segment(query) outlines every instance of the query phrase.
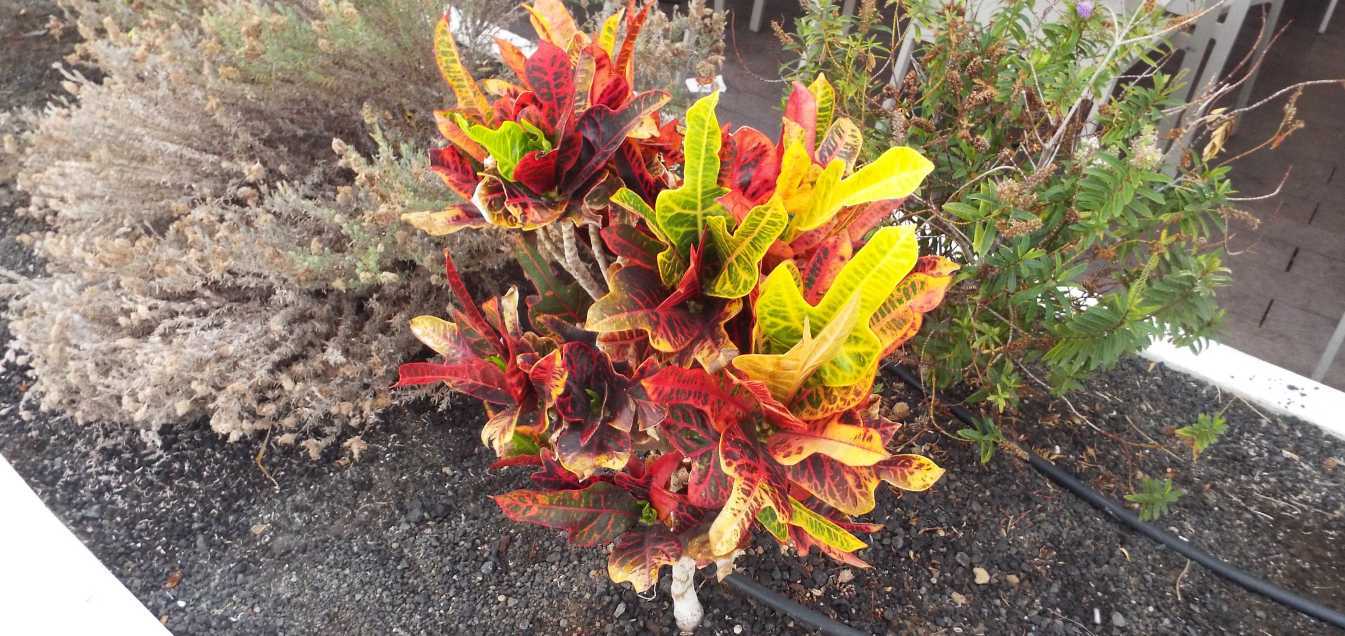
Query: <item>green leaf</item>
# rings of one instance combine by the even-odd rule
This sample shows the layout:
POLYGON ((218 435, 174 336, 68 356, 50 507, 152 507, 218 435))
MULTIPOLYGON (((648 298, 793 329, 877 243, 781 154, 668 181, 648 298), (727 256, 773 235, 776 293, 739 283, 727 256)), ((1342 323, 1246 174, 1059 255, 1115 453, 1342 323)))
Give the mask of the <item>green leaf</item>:
MULTIPOLYGON (((655 217, 656 232, 662 234, 670 244, 669 251, 676 255, 660 256, 660 262, 669 261, 685 256, 707 227, 706 219, 714 217, 727 217, 726 211, 717 200, 729 191, 718 184, 718 176, 720 168, 719 153, 722 141, 720 127, 715 112, 719 93, 712 93, 696 101, 686 112, 686 131, 683 138, 683 181, 678 188, 661 191, 656 198, 655 217)), ((673 286, 678 281, 667 279, 667 272, 662 272, 664 285, 673 286)))
POLYGON ((772 200, 767 203, 753 208, 731 235, 727 228, 728 219, 724 217, 711 217, 706 220, 709 232, 709 242, 715 256, 722 264, 722 270, 703 288, 706 295, 724 298, 740 298, 751 292, 760 278, 760 263, 768 249, 784 231, 788 223, 788 215, 778 201, 772 200))
POLYGON ((778 541, 782 543, 788 543, 788 528, 786 524, 780 520, 773 507, 766 506, 757 512, 756 516, 759 523, 778 541))
POLYGON ((495 161, 500 175, 509 180, 514 181, 514 171, 523 156, 532 150, 545 151, 550 149, 550 143, 540 130, 526 122, 505 121, 495 130, 479 124, 471 125, 467 130, 468 137, 485 147, 495 161))
POLYGON ((810 509, 791 497, 790 501, 793 511, 789 524, 800 528, 813 538, 826 545, 844 552, 852 552, 867 547, 866 543, 832 521, 810 509))
POLYGON ((1159 479, 1145 478, 1141 484, 1141 488, 1139 492, 1126 495, 1125 500, 1140 505, 1140 518, 1144 521, 1153 521, 1166 514, 1170 506, 1180 499, 1183 494, 1180 490, 1174 489, 1172 479, 1159 479))
POLYGON ((1218 441, 1227 428, 1227 424, 1222 415, 1211 415, 1207 413, 1200 413, 1196 423, 1175 430, 1175 434, 1185 439, 1192 446, 1193 459, 1198 458, 1201 452, 1218 441))

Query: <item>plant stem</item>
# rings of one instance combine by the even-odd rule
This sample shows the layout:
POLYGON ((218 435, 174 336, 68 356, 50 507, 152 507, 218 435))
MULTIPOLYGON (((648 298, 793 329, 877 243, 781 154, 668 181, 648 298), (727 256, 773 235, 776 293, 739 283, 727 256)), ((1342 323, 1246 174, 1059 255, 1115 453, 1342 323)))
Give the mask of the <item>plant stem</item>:
POLYGON ((696 570, 696 563, 694 559, 684 555, 679 561, 672 565, 671 595, 673 600, 673 610, 678 628, 684 634, 690 634, 696 629, 703 617, 703 609, 697 597, 694 582, 694 577, 696 570))

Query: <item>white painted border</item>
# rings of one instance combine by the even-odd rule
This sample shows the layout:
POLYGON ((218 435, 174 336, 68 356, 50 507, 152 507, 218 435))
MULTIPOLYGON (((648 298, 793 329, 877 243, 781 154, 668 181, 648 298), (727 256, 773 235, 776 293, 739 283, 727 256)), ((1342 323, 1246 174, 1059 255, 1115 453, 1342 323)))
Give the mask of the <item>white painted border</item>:
POLYGON ((1212 384, 1276 413, 1293 416, 1316 425, 1332 435, 1345 440, 1345 393, 1220 343, 1211 342, 1197 354, 1164 340, 1155 343, 1140 355, 1212 384))
POLYGON ((4 521, 0 523, 0 605, 4 610, 0 617, 0 631, 10 634, 92 634, 112 636, 168 635, 169 631, 148 611, 48 509, 4 458, 0 456, 0 503, 4 508, 4 521))

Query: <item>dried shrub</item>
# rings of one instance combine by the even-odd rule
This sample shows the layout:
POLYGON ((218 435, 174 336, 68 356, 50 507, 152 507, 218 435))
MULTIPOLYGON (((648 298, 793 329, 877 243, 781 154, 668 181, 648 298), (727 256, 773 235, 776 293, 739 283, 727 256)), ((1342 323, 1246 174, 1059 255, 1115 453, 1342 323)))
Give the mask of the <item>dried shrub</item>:
POLYGON ((429 51, 432 26, 442 8, 437 2, 305 3, 278 8, 261 2, 232 2, 201 10, 190 2, 148 2, 132 15, 110 3, 71 3, 74 20, 85 40, 78 52, 83 65, 67 71, 69 97, 52 104, 13 145, 25 152, 17 182, 32 198, 28 214, 45 221, 51 230, 31 238, 48 271, 41 277, 8 284, 13 360, 30 365, 35 399, 42 408, 62 410, 78 421, 118 421, 149 428, 205 416, 215 430, 232 438, 278 426, 325 444, 342 425, 365 426, 396 399, 388 392, 397 362, 418 349, 411 336, 387 327, 445 303, 425 260, 447 244, 467 270, 488 271, 503 262, 496 239, 478 231, 432 240, 399 222, 401 212, 442 208, 456 200, 425 164, 434 121, 424 112, 446 101, 429 51))

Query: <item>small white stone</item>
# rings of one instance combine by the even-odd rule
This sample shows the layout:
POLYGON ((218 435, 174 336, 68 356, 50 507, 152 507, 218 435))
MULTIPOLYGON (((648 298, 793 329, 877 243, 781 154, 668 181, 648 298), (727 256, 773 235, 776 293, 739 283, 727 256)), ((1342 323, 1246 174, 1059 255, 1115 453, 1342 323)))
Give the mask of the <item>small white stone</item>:
POLYGON ((741 624, 736 624, 733 629, 734 634, 740 634, 743 632, 743 628, 741 624))
POLYGON ((973 567, 974 580, 977 585, 984 585, 990 583, 990 575, 983 567, 973 567))
POLYGON ((853 581, 855 577, 851 569, 846 568, 840 571, 837 576, 837 583, 847 583, 853 581))

